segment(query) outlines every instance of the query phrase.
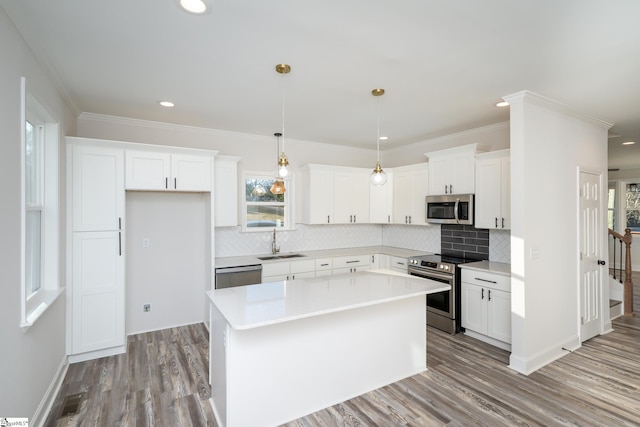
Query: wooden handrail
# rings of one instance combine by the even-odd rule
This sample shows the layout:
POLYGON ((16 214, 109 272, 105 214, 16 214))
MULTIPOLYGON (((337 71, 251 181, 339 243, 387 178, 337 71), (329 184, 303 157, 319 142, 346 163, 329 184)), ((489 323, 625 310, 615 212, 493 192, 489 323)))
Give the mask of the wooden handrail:
POLYGON ((608 234, 625 243, 625 278, 623 286, 624 304, 624 315, 630 316, 634 316, 633 307, 633 289, 632 274, 631 251, 632 236, 630 228, 626 228, 624 236, 611 229, 608 230, 608 234))

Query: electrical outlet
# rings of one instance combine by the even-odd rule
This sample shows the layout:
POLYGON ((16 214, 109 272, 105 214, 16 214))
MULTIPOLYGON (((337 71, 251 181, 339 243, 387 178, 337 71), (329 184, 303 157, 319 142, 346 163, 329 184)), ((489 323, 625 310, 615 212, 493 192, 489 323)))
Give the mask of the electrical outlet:
POLYGON ((150 242, 149 238, 145 238, 142 240, 142 244, 143 248, 148 248, 150 246, 150 242))
POLYGON ((144 304, 143 309, 144 312, 150 312, 151 310, 151 305, 149 304, 144 304))

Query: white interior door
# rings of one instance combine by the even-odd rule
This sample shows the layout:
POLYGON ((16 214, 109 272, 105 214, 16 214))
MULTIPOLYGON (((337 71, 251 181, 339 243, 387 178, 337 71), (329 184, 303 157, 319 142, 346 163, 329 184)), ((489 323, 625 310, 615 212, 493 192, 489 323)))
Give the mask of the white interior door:
POLYGON ((580 200, 579 204, 580 242, 580 291, 581 341, 587 340, 600 333, 600 323, 602 314, 602 238, 603 234, 601 194, 601 175, 584 172, 580 172, 580 200))

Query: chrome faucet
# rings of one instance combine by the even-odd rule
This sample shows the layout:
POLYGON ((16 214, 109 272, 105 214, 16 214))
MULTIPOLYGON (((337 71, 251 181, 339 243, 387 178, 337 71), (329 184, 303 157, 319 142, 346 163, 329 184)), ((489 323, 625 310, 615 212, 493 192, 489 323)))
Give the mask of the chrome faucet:
POLYGON ((272 236, 272 245, 271 243, 272 249, 272 254, 277 254, 280 250, 281 249, 277 246, 276 237, 276 229, 274 228, 272 236))

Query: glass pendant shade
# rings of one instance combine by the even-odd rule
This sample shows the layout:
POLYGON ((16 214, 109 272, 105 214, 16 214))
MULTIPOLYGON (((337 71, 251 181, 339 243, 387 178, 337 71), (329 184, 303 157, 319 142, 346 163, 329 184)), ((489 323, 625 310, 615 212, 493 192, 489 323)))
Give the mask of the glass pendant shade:
POLYGON ((279 157, 278 164, 279 168, 278 169, 278 175, 283 178, 284 178, 288 175, 288 171, 287 167, 289 164, 288 159, 286 155, 283 150, 279 157))
POLYGON ((270 189, 271 194, 284 194, 286 190, 283 180, 281 179, 276 178, 276 179, 270 189))
POLYGON ((375 186, 380 186, 384 185, 387 181, 387 176, 385 172, 383 170, 379 162, 376 165, 376 166, 370 176, 370 183, 375 186))

